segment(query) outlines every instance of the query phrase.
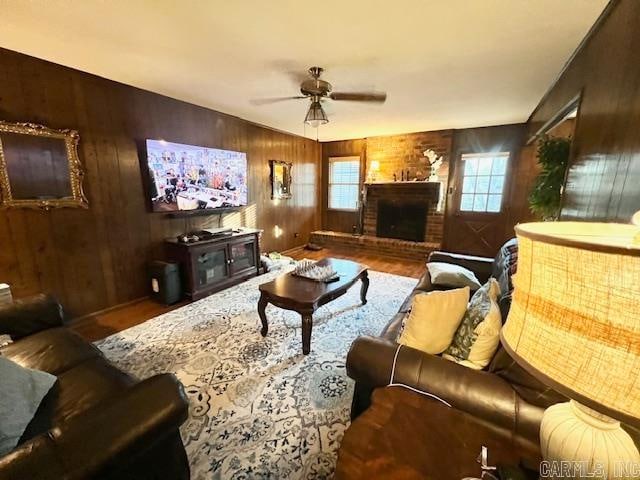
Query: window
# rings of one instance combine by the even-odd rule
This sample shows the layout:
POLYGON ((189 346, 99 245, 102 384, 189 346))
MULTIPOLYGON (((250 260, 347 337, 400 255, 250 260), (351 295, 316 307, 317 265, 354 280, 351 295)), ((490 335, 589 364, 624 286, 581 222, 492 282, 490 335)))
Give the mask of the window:
POLYGON ((356 210, 358 206, 360 171, 360 157, 331 157, 329 160, 328 209, 351 210, 356 210))
POLYGON ((501 211, 504 186, 509 152, 500 153, 462 154, 462 162, 464 167, 463 176, 462 192, 460 202, 460 211, 497 213, 501 211))

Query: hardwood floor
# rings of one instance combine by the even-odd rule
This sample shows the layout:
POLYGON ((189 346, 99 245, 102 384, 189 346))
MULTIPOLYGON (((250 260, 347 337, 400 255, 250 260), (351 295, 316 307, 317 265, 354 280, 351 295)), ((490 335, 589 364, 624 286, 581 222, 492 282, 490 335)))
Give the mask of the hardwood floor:
POLYGON ((144 322, 155 317, 181 307, 190 302, 186 300, 170 306, 166 306, 158 303, 148 298, 143 298, 122 306, 118 306, 110 310, 89 315, 72 321, 69 326, 87 340, 92 342, 109 336, 113 334, 144 322))
MULTIPOLYGON (((86 316, 71 322, 70 326, 78 333, 88 341, 95 341, 144 322, 159 315, 187 305, 187 300, 171 306, 162 305, 146 298, 128 304, 86 316)), ((298 260, 305 258, 316 260, 327 257, 339 258, 353 260, 368 265, 370 269, 418 279, 425 271, 425 263, 421 260, 405 260, 353 251, 347 251, 329 248, 325 248, 319 251, 311 251, 298 247, 282 253, 298 260)))

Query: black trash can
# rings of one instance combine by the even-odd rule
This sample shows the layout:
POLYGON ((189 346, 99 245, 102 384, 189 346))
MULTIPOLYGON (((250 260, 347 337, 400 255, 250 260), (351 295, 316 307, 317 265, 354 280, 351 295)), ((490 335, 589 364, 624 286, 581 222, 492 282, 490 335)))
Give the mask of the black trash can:
POLYGON ((180 273, 178 264, 161 261, 154 261, 149 264, 149 284, 151 288, 151 298, 156 301, 166 305, 170 305, 181 300, 182 296, 180 273))

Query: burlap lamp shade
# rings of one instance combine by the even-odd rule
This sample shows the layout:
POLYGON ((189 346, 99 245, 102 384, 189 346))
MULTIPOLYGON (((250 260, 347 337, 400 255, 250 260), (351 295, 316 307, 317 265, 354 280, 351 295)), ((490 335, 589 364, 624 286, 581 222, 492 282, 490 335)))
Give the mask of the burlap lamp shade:
POLYGON ((501 332, 503 345, 516 361, 541 381, 595 412, 577 405, 555 408, 555 415, 545 413, 542 430, 543 454, 554 455, 555 445, 562 445, 564 452, 577 450, 568 447, 570 440, 546 438, 556 431, 576 432, 574 424, 579 422, 596 435, 611 436, 611 429, 617 436, 624 436, 621 451, 612 455, 610 446, 594 445, 592 456, 637 461, 637 452, 630 439, 613 419, 635 424, 640 416, 640 228, 635 225, 573 222, 522 223, 516 227, 518 242, 518 259, 517 272, 513 278, 514 286, 513 299, 508 318, 501 332), (597 418, 600 413, 612 418, 597 418), (607 452, 595 451, 604 448, 607 452))

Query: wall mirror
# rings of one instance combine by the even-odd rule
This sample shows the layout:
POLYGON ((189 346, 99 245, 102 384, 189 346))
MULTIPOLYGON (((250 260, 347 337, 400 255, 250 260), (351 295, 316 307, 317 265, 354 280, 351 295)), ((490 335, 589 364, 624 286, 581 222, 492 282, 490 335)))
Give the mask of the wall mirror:
POLYGON ((272 191, 271 199, 288 199, 292 197, 291 188, 291 181, 292 183, 291 174, 292 164, 283 161, 275 160, 270 160, 270 175, 272 191))
POLYGON ((579 111, 581 99, 581 93, 574 97, 561 109, 546 122, 528 139, 527 144, 532 144, 540 138, 545 135, 564 138, 572 138, 575 130, 577 119, 579 115, 579 111))
POLYGON ((543 125, 528 142, 536 148, 536 158, 539 171, 532 189, 528 197, 529 207, 533 214, 545 220, 554 221, 561 218, 563 211, 563 194, 569 172, 573 150, 573 139, 579 118, 581 94, 578 94, 543 125))
POLYGON ((0 206, 8 207, 41 208, 45 209, 65 207, 88 208, 88 203, 82 189, 83 169, 78 156, 77 149, 79 138, 78 132, 71 130, 56 130, 40 125, 25 123, 12 123, 0 121, 0 206))

